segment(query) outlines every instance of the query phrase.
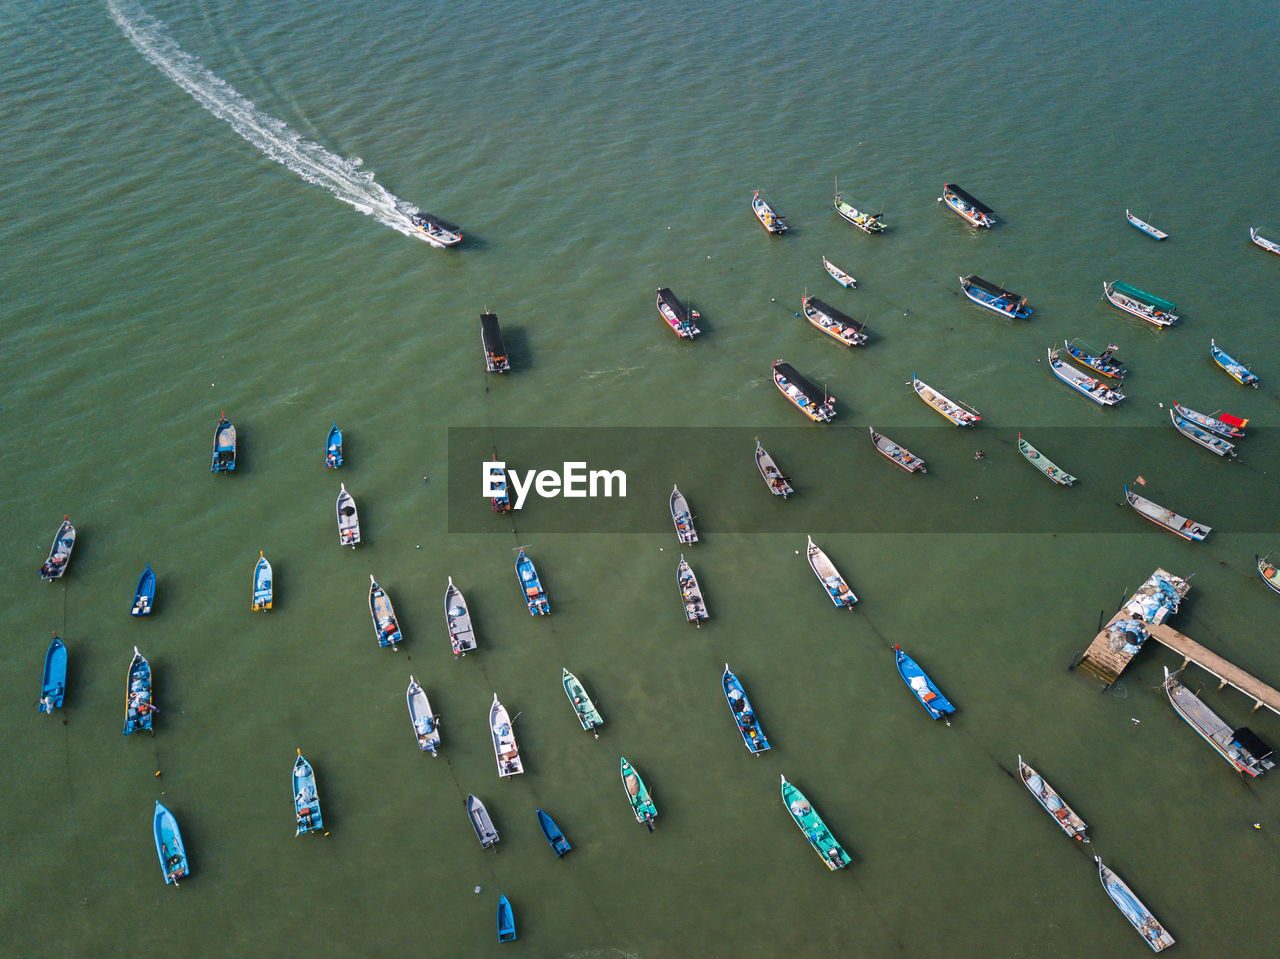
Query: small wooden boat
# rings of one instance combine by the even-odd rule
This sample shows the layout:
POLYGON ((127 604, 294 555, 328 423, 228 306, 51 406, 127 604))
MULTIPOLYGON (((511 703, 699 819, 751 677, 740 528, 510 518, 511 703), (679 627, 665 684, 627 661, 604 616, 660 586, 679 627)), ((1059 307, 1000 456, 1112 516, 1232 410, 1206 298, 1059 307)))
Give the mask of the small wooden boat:
POLYGON ((433 214, 419 210, 410 215, 410 221, 413 227, 418 231, 415 235, 432 245, 439 248, 443 248, 459 244, 463 238, 461 228, 433 214))
POLYGON ((343 438, 341 430, 334 421, 328 434, 326 442, 326 454, 324 464, 326 469, 335 469, 341 467, 343 463, 343 438))
POLYGON ((1095 378, 1090 377, 1078 370, 1063 363, 1059 351, 1051 347, 1047 351, 1051 372, 1064 383, 1100 405, 1108 406, 1118 404, 1126 396, 1117 388, 1108 387, 1095 378))
POLYGON ((495 827, 483 803, 472 794, 468 794, 464 804, 471 823, 482 848, 488 848, 498 843, 500 839, 499 832, 495 827))
POLYGON ((141 730, 152 731, 153 714, 156 710, 152 703, 152 677, 149 663, 136 647, 127 673, 126 696, 126 715, 123 731, 124 736, 141 730))
POLYGON ((1183 419, 1210 430, 1229 439, 1235 439, 1244 438, 1248 418, 1242 419, 1219 411, 1212 416, 1199 413, 1176 402, 1173 408, 1183 419))
POLYGON ((824 387, 821 391, 812 383, 802 376, 789 364, 779 359, 772 362, 772 372, 775 385, 788 401, 814 422, 827 422, 836 416, 835 397, 827 394, 824 387))
POLYGON ((539 827, 558 859, 573 848, 552 818, 538 807, 536 811, 539 827))
POLYGON ((1274 254, 1280 255, 1280 244, 1263 237, 1255 230, 1257 229, 1250 227, 1250 236, 1251 242, 1263 249, 1274 254))
POLYGON ((694 338, 701 332, 695 323, 701 317, 698 311, 684 305, 669 288, 657 288, 656 301, 657 310, 678 337, 685 338, 694 338))
POLYGON ((412 725, 420 750, 428 752, 434 757, 441 742, 440 719, 433 712, 427 696, 421 685, 417 683, 415 678, 411 675, 406 694, 407 705, 412 725))
POLYGON ((788 228, 784 217, 778 216, 770 205, 761 196, 757 189, 753 194, 752 203, 752 211, 768 233, 778 235, 786 232, 788 228))
POLYGON ((1242 385, 1257 387, 1259 381, 1257 376, 1251 372, 1248 366, 1237 361, 1216 345, 1216 341, 1211 338, 1211 355, 1215 363, 1220 367, 1232 378, 1242 385))
POLYGON ((1018 448, 1023 457, 1050 480, 1058 485, 1071 486, 1075 482, 1076 478, 1060 468, 1029 443, 1023 439, 1021 433, 1018 433, 1018 448))
POLYGON ((56 709, 62 707, 65 695, 68 653, 65 645, 55 632, 46 653, 43 672, 41 696, 36 706, 40 712, 51 714, 56 709))
POLYGON ((745 745, 753 755, 758 755, 770 748, 770 744, 765 736, 741 682, 726 663, 722 679, 725 696, 745 745))
POLYGON ((272 568, 269 562, 265 560, 264 554, 260 550, 260 557, 255 566, 253 578, 251 610, 256 611, 265 611, 271 609, 273 600, 272 568))
POLYGON ((670 513, 679 542, 683 544, 691 544, 698 542, 698 536, 687 500, 680 492, 677 486, 673 486, 673 490, 669 498, 670 513))
POLYGON ((858 599, 834 565, 824 552, 808 536, 807 554, 810 567, 823 586, 834 605, 851 609, 858 599))
POLYGON ((933 682, 915 661, 896 645, 894 646, 897 668, 902 678, 913 694, 934 720, 942 718, 955 712, 955 706, 947 700, 933 682))
POLYGON ((782 473, 770 455, 763 447, 757 438, 755 453, 755 459, 758 469, 770 492, 774 495, 786 498, 795 491, 790 483, 790 479, 782 473))
POLYGON ((1124 490, 1126 499, 1133 509, 1155 524, 1167 529, 1182 538, 1191 541, 1203 541, 1213 528, 1195 522, 1133 492, 1124 483, 1124 490))
POLYGON ((705 601, 701 594, 696 577, 683 555, 681 555, 677 572, 677 582, 682 598, 686 619, 700 627, 701 620, 708 619, 709 615, 705 601))
POLYGON ((497 925, 499 942, 515 941, 517 937, 515 922, 513 912, 506 895, 500 895, 497 907, 497 925))
POLYGON ((562 668, 562 682, 566 695, 573 706, 577 717, 583 729, 591 732, 597 740, 599 736, 596 728, 604 724, 604 720, 590 696, 576 676, 565 668, 562 668))
POLYGON ((977 227, 990 228, 997 222, 993 211, 957 185, 944 182, 941 201, 970 224, 977 227))
POLYGON ((157 852, 166 884, 177 884, 178 880, 189 877, 189 865, 177 822, 171 812, 157 800, 153 818, 153 834, 157 852))
POLYGON ((526 554, 524 548, 520 548, 515 564, 518 580, 523 591, 525 601, 531 615, 549 615, 550 611, 549 599, 543 587, 533 562, 526 554))
POLYGON ((638 773, 625 758, 620 757, 620 772, 622 783, 637 822, 646 826, 651 834, 658 813, 649 791, 638 773))
POLYGON ((974 273, 959 278, 963 293, 974 303, 1008 318, 1026 319, 1034 312, 1027 304, 1027 299, 994 283, 985 280, 974 273))
POLYGON ((885 231, 885 226, 881 220, 882 213, 873 214, 861 211, 843 199, 837 187, 833 201, 833 205, 838 215, 847 222, 869 234, 879 233, 885 231))
POLYGON ((821 256, 823 266, 826 271, 837 283, 846 288, 852 289, 856 288, 857 282, 853 276, 836 266, 824 256, 821 256))
POLYGON ((852 859, 832 834, 822 818, 802 792, 782 775, 781 780, 781 792, 784 805, 806 839, 831 871, 843 868, 849 865, 852 859))
POLYGON ((390 647, 398 652, 397 645, 402 639, 393 605, 385 590, 376 582, 370 574, 369 607, 377 641, 380 647, 390 647))
POLYGON ((1018 755, 1019 777, 1039 803, 1069 837, 1088 844, 1090 840, 1086 834, 1087 825, 1048 783, 1018 755))
POLYGON ((76 539, 76 529, 65 513, 64 518, 55 536, 46 560, 39 569, 39 575, 42 580, 49 581, 61 578, 66 572, 76 539))
POLYGON ((1095 856, 1100 880, 1108 895, 1132 925, 1155 952, 1159 952, 1175 943, 1174 939, 1125 883, 1108 867, 1104 865, 1100 857, 1095 856))
POLYGON ((918 396, 932 408, 956 426, 971 427, 981 420, 980 414, 973 408, 949 399, 919 379, 913 374, 912 386, 918 396))
POLYGON ((135 597, 130 611, 132 616, 145 616, 151 614, 156 590, 156 577, 148 562, 139 578, 135 592, 135 597))
POLYGON ((1104 297, 1116 307, 1158 327, 1172 326, 1179 318, 1176 312, 1176 305, 1172 302, 1148 293, 1136 287, 1121 281, 1103 282, 1104 297))
POLYGON ((927 473, 927 469, 924 461, 882 434, 869 427, 869 433, 875 449, 893 463, 908 473, 918 472, 927 473))
POLYGON ((1125 215, 1127 220, 1132 226, 1157 240, 1163 240, 1167 238, 1168 234, 1160 230, 1149 223, 1134 215, 1126 208, 1125 215))
POLYGON ((816 297, 805 294, 801 299, 802 312, 812 326, 843 345, 851 347, 864 345, 869 340, 865 324, 855 320, 816 297))
POLYGON ((1170 702, 1176 712, 1235 769, 1253 778, 1259 777, 1275 767, 1274 749, 1246 726, 1233 729, 1164 667, 1164 687, 1170 702))
POLYGON ((495 692, 489 715, 489 720, 499 778, 522 774, 524 770, 511 720, 506 709, 499 701, 495 692))
POLYGON ((445 608, 446 622, 455 659, 476 648, 477 644, 467 605, 463 593, 454 585, 450 576, 445 596, 445 608))
POLYGON ((292 780, 296 819, 296 835, 323 830, 323 821, 314 772, 310 764, 302 755, 299 748, 292 772, 292 780))
POLYGON ((1064 339, 1064 347, 1072 359, 1108 378, 1123 379, 1128 373, 1127 369, 1113 357, 1113 352, 1117 347, 1110 345, 1098 355, 1094 355, 1064 339))
POLYGON ((1180 417, 1174 409, 1170 409, 1170 417, 1175 428, 1183 435, 1195 443, 1220 456, 1224 456, 1230 459, 1235 459, 1236 454, 1234 444, 1187 420, 1180 417))
POLYGON ((353 497, 345 488, 345 484, 340 484, 341 489, 336 501, 336 514, 340 545, 349 546, 354 549, 361 541, 361 537, 358 513, 353 497))
POLYGON ((234 471, 236 465, 237 447, 236 428, 225 416, 225 412, 220 412, 220 420, 214 432, 211 472, 214 473, 234 471))
POLYGON ((489 479, 490 489, 497 491, 491 500, 491 509, 497 513, 506 513, 511 512, 511 505, 507 491, 508 487, 505 478, 505 467, 491 466, 489 470, 489 479))
POLYGON ((1260 577, 1265 584, 1275 592, 1280 593, 1280 568, 1270 562, 1269 553, 1264 556, 1255 555, 1256 568, 1260 577))
POLYGON ((509 372, 510 366, 497 315, 486 312, 480 316, 481 322, 482 344, 485 356, 486 371, 492 373, 502 373, 509 372))

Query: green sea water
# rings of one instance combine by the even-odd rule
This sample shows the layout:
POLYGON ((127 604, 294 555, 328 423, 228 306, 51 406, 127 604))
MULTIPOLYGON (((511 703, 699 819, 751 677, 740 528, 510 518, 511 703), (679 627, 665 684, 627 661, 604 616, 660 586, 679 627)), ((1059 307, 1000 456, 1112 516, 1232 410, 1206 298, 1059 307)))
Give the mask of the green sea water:
MULTIPOLYGON (((4 154, 0 468, 10 497, 1 575, 0 955, 768 957, 1126 957, 1147 950, 1099 887, 1092 858, 1065 839, 1011 774, 1021 752, 1088 820, 1095 848, 1168 926, 1181 956, 1272 956, 1280 849, 1276 781, 1243 782, 1170 710, 1158 683, 1173 654, 1150 648, 1108 692, 1066 668, 1122 598, 1159 566, 1195 578, 1175 627, 1278 686, 1280 599, 1256 579, 1252 556, 1280 544, 1275 498, 1280 261, 1247 243, 1250 225, 1279 238, 1276 5, 940 4, 297 4, 117 2, 11 5, 0 12, 4 154), (542 427, 606 428, 590 456, 635 458, 634 496, 652 497, 650 521, 613 529, 558 502, 495 518, 479 495, 474 437, 490 431, 524 468, 558 459, 564 434, 511 432, 542 427), (1120 407, 1097 408, 1048 375, 1044 347, 1074 337, 1117 351, 1133 371, 1120 407), (1174 434, 1160 403, 1251 417, 1238 464, 1223 463, 1174 434), (780 804, 779 773, 803 789, 854 858, 846 871, 825 871, 780 804), (1217 528, 1202 545, 1164 535, 1121 506, 1120 484, 1142 473, 1152 497, 1217 528), (152 661, 159 709, 154 739, 120 736, 124 675, 135 645, 152 661), (771 386, 769 362, 781 356, 839 397, 839 419, 809 426, 771 386), (1107 279, 1123 279, 1178 302, 1183 322, 1158 332, 1099 301, 1107 279), (870 346, 845 352, 794 316, 805 289, 871 325, 870 346), (907 648, 960 709, 950 728, 930 722, 893 670, 893 644, 907 648), (149 829, 157 797, 179 818, 193 873, 177 890, 163 885, 149 829), (289 773, 298 747, 315 766, 329 835, 294 838, 289 773), (955 277, 973 271, 1027 295, 1036 314, 1014 326, 964 300, 955 277), (719 682, 726 661, 744 682, 774 748, 752 759, 735 731, 719 682), (439 252, 388 227, 400 200, 461 223, 467 243, 439 252), (516 718, 527 773, 499 781, 485 725, 495 691, 516 718), (50 719, 35 713, 42 657, 54 629, 71 652, 67 708, 50 719), (831 607, 803 560, 811 531, 862 597, 853 613, 831 607), (403 702, 411 672, 444 718, 442 756, 418 753, 403 702), (972 434, 951 430, 904 386, 913 372, 984 414, 972 434), (441 614, 448 576, 468 595, 481 649, 455 662, 441 614), (365 604, 370 574, 393 596, 406 638, 398 653, 377 648, 365 604), (706 332, 695 344, 675 339, 652 308, 659 284, 696 303, 706 332), (936 202, 945 179, 994 206, 1000 226, 974 233, 936 202), (660 811, 653 836, 633 821, 617 775, 620 754, 641 770, 660 811), (477 316, 499 313, 516 370, 503 380, 483 376, 477 316), (34 576, 64 511, 80 529, 69 575, 52 586, 34 576), (713 617, 698 631, 684 623, 673 577, 681 549, 696 569, 713 617), (565 665, 589 687, 607 721, 598 742, 580 730, 558 680, 565 665), (510 564, 527 544, 551 596, 552 617, 528 617, 510 564), (866 442, 870 423, 926 456, 929 476, 899 475, 866 442), (792 502, 768 498, 750 455, 758 434, 798 483, 792 502), (703 540, 682 549, 666 526, 666 490, 676 481, 693 502, 703 540), (884 213, 889 232, 868 238, 837 219, 829 206, 834 176, 848 199, 884 213), (240 429, 240 467, 226 478, 206 468, 219 409, 240 429), (365 543, 355 552, 337 546, 333 509, 339 481, 357 496, 365 543), (1016 456, 1019 429, 1082 483, 1054 489, 1016 456), (468 792, 484 799, 502 835, 499 853, 481 852, 462 809, 468 792), (1210 336, 1258 371, 1262 388, 1243 391, 1208 360, 1210 336), (275 564, 276 608, 250 613, 251 574, 259 549, 275 564), (790 221, 789 237, 766 237, 748 208, 758 187, 790 221), (160 577, 155 616, 126 615, 144 563, 160 577), (537 832, 535 806, 553 815, 575 847, 559 862, 537 832), (521 938, 498 947, 493 912, 500 893, 512 901, 521 938), (339 474, 322 469, 324 435, 335 418, 348 437, 339 474), (1126 206, 1172 235, 1157 244, 1124 223, 1126 206), (820 270, 824 253, 860 280, 842 291, 820 270)), ((1183 676, 1226 719, 1280 742, 1280 720, 1192 667, 1183 676)))

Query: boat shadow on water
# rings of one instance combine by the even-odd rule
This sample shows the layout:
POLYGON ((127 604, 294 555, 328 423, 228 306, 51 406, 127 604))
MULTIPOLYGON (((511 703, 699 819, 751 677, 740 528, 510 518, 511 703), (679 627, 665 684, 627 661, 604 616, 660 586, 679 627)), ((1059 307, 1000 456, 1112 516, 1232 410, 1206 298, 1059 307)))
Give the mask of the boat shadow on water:
POLYGON ((510 372, 501 375, 517 374, 523 371, 532 368, 535 364, 528 336, 523 326, 509 326, 504 323, 502 329, 502 339, 506 349, 506 354, 510 364, 510 372))

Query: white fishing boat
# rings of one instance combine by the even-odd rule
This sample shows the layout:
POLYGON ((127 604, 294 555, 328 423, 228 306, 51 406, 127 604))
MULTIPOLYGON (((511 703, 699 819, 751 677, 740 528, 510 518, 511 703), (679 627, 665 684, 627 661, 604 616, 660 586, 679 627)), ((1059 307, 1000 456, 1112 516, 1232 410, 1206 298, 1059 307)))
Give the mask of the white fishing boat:
POLYGON ((495 692, 490 712, 489 719, 499 777, 504 778, 524 773, 524 769, 514 734, 511 720, 505 708, 499 701, 495 692))
POLYGON ((1108 895, 1132 925, 1156 953, 1174 944, 1175 940, 1142 902, 1136 896, 1123 880, 1118 877, 1110 868, 1104 865, 1100 857, 1095 856, 1100 879, 1108 895))
POLYGON ((1191 541, 1203 541, 1213 528, 1193 521, 1131 491, 1125 483, 1124 488, 1126 499, 1133 509, 1157 525, 1165 528, 1182 538, 1191 541))
POLYGON ((778 235, 786 232, 788 228, 784 217, 777 215, 769 203, 762 198, 758 190, 753 192, 752 205, 753 213, 768 233, 778 235))
POLYGON ((1058 825, 1069 837, 1086 843, 1091 842, 1086 834, 1087 826, 1083 820, 1040 775, 1022 759, 1019 754, 1018 759, 1020 778, 1032 794, 1058 825))
POLYGON ((1168 234, 1160 230, 1151 224, 1132 214, 1127 208, 1125 214, 1127 220, 1132 226, 1157 240, 1163 240, 1167 238, 1168 234))
POLYGON ((1164 686, 1171 705, 1179 715, 1235 769, 1253 778, 1260 776, 1276 766, 1273 748, 1247 727, 1233 729, 1164 667, 1164 686))
POLYGON ((1105 298, 1116 307, 1158 327, 1172 326, 1179 318, 1175 311, 1177 306, 1172 302, 1148 293, 1123 281, 1103 282, 1103 290, 1105 298))
POLYGON ((900 468, 909 473, 917 472, 926 473, 927 469, 922 458, 916 456, 887 437, 875 431, 873 427, 869 427, 870 437, 877 451, 900 468))
POLYGON ((1274 254, 1280 255, 1280 244, 1263 237, 1255 230, 1257 229, 1250 227, 1250 236, 1251 242, 1263 249, 1274 254))
POLYGON ((843 199, 838 189, 838 182, 837 180, 833 203, 836 212, 842 219, 869 234, 878 233, 885 231, 885 226, 881 220, 882 214, 878 213, 872 214, 858 209, 843 199))
POLYGON ((358 513, 352 496, 345 488, 345 484, 341 484, 341 489, 336 501, 337 526, 341 545, 348 546, 354 549, 361 541, 358 513))
POLYGON ((824 552, 808 536, 807 553, 809 565, 823 586, 834 605, 851 609, 859 600, 834 565, 824 552))
POLYGON ((455 245, 461 242, 463 238, 460 228, 432 214, 422 211, 417 211, 410 215, 410 222, 417 231, 414 235, 434 246, 442 248, 455 245))
POLYGON ((677 583, 681 594, 687 621, 691 622, 700 627, 700 621, 709 618, 707 607, 695 575, 683 555, 681 555, 677 572, 677 583))
POLYGON ((1170 417, 1175 428, 1183 435, 1198 445, 1218 455, 1233 459, 1236 455, 1234 445, 1226 440, 1179 416, 1175 409, 1170 409, 1170 417))
POLYGON ((913 373, 912 388, 924 402, 955 425, 968 428, 981 420, 980 414, 974 409, 966 405, 949 399, 922 381, 913 373))
POLYGON ((848 288, 856 288, 857 281, 853 276, 836 266, 823 255, 821 258, 825 270, 834 280, 842 286, 848 288))
POLYGON ((856 321, 819 299, 806 293, 802 298, 801 304, 803 313, 812 326, 843 345, 852 347, 864 345, 869 338, 864 324, 856 321))
POLYGON ((445 612, 447 626, 455 659, 476 648, 477 644, 467 605, 463 593, 454 585, 450 576, 445 596, 445 612))
POLYGON ((678 486, 673 485, 673 490, 669 498, 669 507, 674 527, 680 543, 685 544, 691 544, 698 542, 698 536, 687 500, 682 493, 678 490, 678 486))
POLYGON ((434 757, 441 742, 440 725, 439 717, 434 714, 426 693, 412 675, 406 693, 407 704, 412 726, 420 749, 429 753, 434 757))
POLYGON ((794 491, 787 476, 782 473, 771 456, 763 447, 757 438, 756 445, 755 458, 758 469, 769 490, 773 495, 782 496, 784 499, 794 491))
POLYGON ((1051 369, 1055 376, 1068 385, 1100 405, 1108 406, 1117 404, 1126 397, 1119 389, 1108 387, 1097 379, 1089 376, 1062 361, 1059 351, 1049 347, 1047 353, 1051 369))

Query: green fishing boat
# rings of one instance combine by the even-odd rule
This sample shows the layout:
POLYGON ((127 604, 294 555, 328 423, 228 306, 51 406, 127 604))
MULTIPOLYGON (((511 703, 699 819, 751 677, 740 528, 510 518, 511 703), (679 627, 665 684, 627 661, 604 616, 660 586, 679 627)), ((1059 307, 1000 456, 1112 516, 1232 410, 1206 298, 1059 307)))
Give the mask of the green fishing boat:
POLYGON ((583 729, 592 732, 594 737, 598 739, 599 735, 595 728, 604 724, 603 717, 595 706, 589 695, 576 676, 564 667, 562 673, 563 686, 568 697, 576 712, 579 721, 583 729))
POLYGON ((620 761, 621 778, 628 798, 637 822, 646 826, 651 834, 653 831, 653 823, 657 816, 657 810, 647 787, 637 772, 625 758, 621 756, 620 761))
POLYGON ((834 871, 847 866, 851 860, 848 854, 831 833, 824 822, 801 791, 787 780, 784 774, 781 778, 781 791, 784 803, 799 828, 830 870, 834 871))
POLYGON ((1070 486, 1076 481, 1076 477, 1069 474, 1056 465, 1030 444, 1023 439, 1019 432, 1018 437, 1018 448, 1023 457, 1053 482, 1059 485, 1070 486))

